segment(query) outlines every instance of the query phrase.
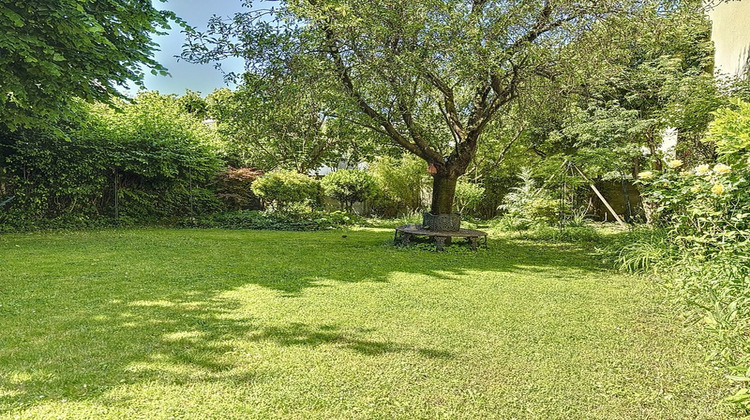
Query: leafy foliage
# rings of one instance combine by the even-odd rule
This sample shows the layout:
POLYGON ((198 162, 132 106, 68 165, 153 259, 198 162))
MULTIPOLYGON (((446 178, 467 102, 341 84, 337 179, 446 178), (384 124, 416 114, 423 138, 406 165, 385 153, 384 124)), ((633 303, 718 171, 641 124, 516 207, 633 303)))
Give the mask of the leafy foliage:
POLYGON ((19 227, 37 226, 42 219, 70 219, 72 227, 78 225, 77 219, 117 218, 122 222, 144 222, 149 220, 216 211, 222 208, 210 185, 221 164, 212 145, 212 135, 208 128, 190 115, 183 112, 174 97, 142 93, 133 104, 119 103, 119 111, 103 105, 83 106, 77 109, 79 123, 62 126, 56 130, 19 130, 14 133, 3 132, 0 141, 0 199, 10 196, 17 197, 3 208, 0 217, 3 223, 19 227))
POLYGON ((252 190, 252 183, 258 178, 263 175, 262 172, 249 168, 228 168, 217 175, 217 196, 225 205, 229 210, 241 210, 252 209, 257 199, 252 190))
POLYGON ((319 182, 313 178, 303 174, 293 171, 274 171, 264 175, 256 180, 251 187, 254 194, 258 196, 268 206, 273 210, 283 211, 291 209, 294 204, 308 205, 317 201, 319 194, 319 182))
POLYGON ((452 212, 456 181, 469 167, 488 127, 522 92, 525 86, 541 78, 553 76, 566 60, 566 51, 575 48, 586 33, 609 18, 628 15, 641 4, 623 0, 575 4, 563 1, 531 1, 523 3, 455 0, 431 0, 418 2, 333 0, 283 2, 278 8, 242 13, 230 21, 212 20, 207 34, 191 33, 183 56, 192 61, 206 62, 232 55, 242 56, 254 77, 270 79, 293 72, 316 75, 317 80, 305 86, 332 101, 338 114, 376 133, 379 140, 394 144, 424 160, 434 168, 432 213, 441 214, 452 212))
POLYGON ((677 152, 686 164, 712 158, 712 150, 699 141, 712 117, 712 113, 727 99, 714 81, 712 72, 713 46, 710 40, 710 22, 698 3, 687 1, 659 5, 641 10, 636 17, 615 17, 607 24, 597 26, 581 41, 585 47, 568 51, 568 65, 575 68, 548 81, 534 86, 530 105, 538 104, 538 110, 532 110, 528 120, 531 146, 544 158, 559 154, 576 162, 593 178, 625 179, 634 178, 643 166, 661 169, 664 156, 661 150, 663 129, 676 127, 678 138, 677 152))
POLYGON ((374 197, 377 192, 377 184, 374 177, 366 171, 355 169, 340 169, 326 175, 321 181, 321 186, 325 194, 345 204, 345 206, 350 212, 355 202, 363 202, 374 197))
POLYGON ((74 214, 80 217, 88 217, 96 214, 98 208, 103 207, 103 193, 108 185, 106 166, 102 164, 107 158, 104 150, 91 142, 84 140, 67 140, 50 131, 21 129, 14 133, 4 132, 0 138, 0 168, 2 168, 2 179, 0 183, 0 200, 12 196, 16 197, 0 211, 0 218, 5 223, 21 226, 28 224, 34 219, 53 218, 66 214, 74 214))
POLYGON ((477 206, 483 198, 485 192, 485 188, 477 184, 464 181, 459 181, 456 188, 456 196, 455 201, 456 211, 463 214, 470 212, 476 209, 477 206))
POLYGON ((647 198, 654 210, 655 221, 665 226, 669 242, 681 257, 672 264, 672 286, 679 296, 715 334, 717 341, 714 352, 715 360, 731 370, 733 379, 743 384, 743 388, 730 400, 750 411, 747 383, 750 378, 750 348, 746 333, 750 323, 750 223, 750 184, 750 169, 748 162, 750 155, 750 105, 740 101, 733 108, 717 110, 715 120, 711 125, 708 140, 715 143, 720 163, 702 164, 688 170, 683 170, 683 163, 678 160, 667 162, 668 169, 660 173, 646 172, 641 174, 642 181, 646 186, 647 198))
POLYGON ((265 171, 280 169, 305 173, 317 170, 323 165, 336 163, 343 156, 351 155, 355 159, 359 158, 355 151, 366 146, 367 140, 360 135, 362 130, 358 130, 343 120, 333 117, 333 111, 323 95, 314 95, 300 80, 290 80, 289 75, 279 75, 270 81, 248 75, 236 91, 221 89, 214 92, 206 98, 209 115, 216 120, 218 131, 224 141, 230 163, 255 167, 265 171), (359 145, 352 143, 356 139, 359 145))
POLYGON ((163 217, 177 215, 204 213, 221 208, 212 191, 207 189, 221 165, 213 145, 214 139, 211 129, 184 110, 175 96, 164 96, 157 93, 140 93, 132 105, 121 104, 121 112, 102 105, 95 106, 90 125, 86 126, 82 135, 106 140, 112 148, 108 154, 118 175, 118 190, 122 193, 122 215, 135 218, 163 217))
POLYGON ((0 5, 0 103, 0 123, 12 130, 20 126, 40 126, 70 115, 71 98, 77 97, 89 101, 108 101, 110 97, 122 97, 117 87, 125 87, 129 81, 138 83, 142 79, 144 68, 163 75, 167 71, 151 57, 158 46, 151 38, 169 27, 169 19, 176 19, 171 12, 156 10, 149 1, 133 0, 82 1, 76 0, 7 0, 0 5))
POLYGON ((250 210, 215 214, 204 216, 188 221, 185 225, 193 227, 212 228, 292 231, 310 231, 325 230, 365 223, 361 217, 349 213, 341 212, 324 212, 312 210, 275 212, 250 210))
POLYGON ((549 224, 555 221, 557 203, 553 199, 548 191, 538 186, 529 168, 522 168, 519 177, 521 182, 519 186, 512 188, 510 192, 505 196, 504 201, 500 208, 506 213, 502 217, 504 227, 512 230, 527 229, 536 224, 549 224))
POLYGON ((374 204, 379 213, 392 217, 398 215, 413 213, 423 209, 424 205, 423 197, 430 189, 424 162, 412 155, 403 154, 400 159, 387 156, 382 156, 370 164, 369 171, 373 174, 378 186, 379 194, 374 204))
POLYGON ((668 170, 655 178, 642 181, 647 185, 647 199, 653 209, 652 217, 656 223, 666 226, 672 239, 682 247, 703 255, 727 251, 739 243, 750 241, 750 214, 747 210, 750 205, 750 196, 747 192, 748 173, 739 169, 735 169, 723 164, 717 164, 712 167, 705 163, 690 171, 680 172, 677 168, 668 170))
POLYGON ((724 162, 739 169, 746 169, 750 164, 750 103, 739 100, 734 100, 731 107, 721 108, 715 112, 715 119, 710 127, 710 134, 707 140, 716 145, 717 151, 724 162))

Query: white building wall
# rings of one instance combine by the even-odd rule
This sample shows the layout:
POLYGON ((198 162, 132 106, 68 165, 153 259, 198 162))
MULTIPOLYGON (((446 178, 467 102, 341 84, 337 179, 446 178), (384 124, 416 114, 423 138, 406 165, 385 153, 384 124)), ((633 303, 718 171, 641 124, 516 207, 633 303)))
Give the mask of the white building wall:
POLYGON ((733 76, 741 75, 746 71, 750 70, 750 0, 731 1, 723 1, 708 12, 709 16, 712 22, 712 39, 715 45, 715 71, 733 76))

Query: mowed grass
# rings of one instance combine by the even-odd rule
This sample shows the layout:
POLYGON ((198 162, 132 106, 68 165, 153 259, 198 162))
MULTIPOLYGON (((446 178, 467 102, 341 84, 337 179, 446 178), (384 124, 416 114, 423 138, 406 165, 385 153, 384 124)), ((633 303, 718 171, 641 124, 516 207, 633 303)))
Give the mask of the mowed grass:
POLYGON ((377 229, 307 233, 246 231, 147 229, 0 235, 0 418, 388 418, 669 419, 722 418, 728 414, 717 403, 722 397, 722 377, 705 364, 698 338, 659 303, 660 292, 649 280, 609 272, 582 248, 491 238, 488 251, 439 253, 391 246, 392 231, 377 229))

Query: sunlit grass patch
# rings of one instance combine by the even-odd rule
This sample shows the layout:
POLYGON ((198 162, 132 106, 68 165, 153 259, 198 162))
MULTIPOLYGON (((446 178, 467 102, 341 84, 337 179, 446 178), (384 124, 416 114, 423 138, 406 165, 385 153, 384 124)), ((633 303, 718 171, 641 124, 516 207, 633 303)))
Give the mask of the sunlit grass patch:
POLYGON ((78 418, 245 418, 249 417, 370 418, 720 418, 721 379, 704 364, 697 336, 669 317, 659 303, 659 291, 645 279, 608 271, 581 247, 496 237, 480 252, 437 252, 391 246, 392 231, 383 228, 317 232, 288 232, 156 229, 0 236, 0 332, 0 416, 30 418, 59 417, 78 418))

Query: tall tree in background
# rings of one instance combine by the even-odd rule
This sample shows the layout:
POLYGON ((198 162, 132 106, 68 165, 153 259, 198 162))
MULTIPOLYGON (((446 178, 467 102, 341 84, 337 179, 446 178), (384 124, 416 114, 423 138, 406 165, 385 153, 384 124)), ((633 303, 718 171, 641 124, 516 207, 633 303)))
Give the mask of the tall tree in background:
POLYGON ((31 126, 52 122, 69 113, 69 100, 74 97, 90 101, 107 101, 112 97, 123 96, 116 88, 126 86, 129 81, 140 83, 145 68, 158 73, 166 73, 166 69, 157 63, 152 56, 157 47, 152 38, 168 27, 169 20, 175 18, 171 12, 155 10, 150 0, 6 0, 0 3, 0 124, 12 129, 22 126, 31 126))
POLYGON ((209 116, 215 120, 218 131, 226 143, 227 160, 234 165, 251 166, 264 171, 279 169, 293 170, 305 174, 327 165, 335 166, 342 157, 350 154, 357 149, 353 143, 354 139, 361 136, 363 130, 335 116, 335 111, 323 97, 308 89, 298 80, 292 79, 271 81, 249 74, 235 92, 225 88, 215 91, 206 98, 209 116))
POLYGON ((427 162, 433 177, 432 214, 451 213, 457 180, 468 169, 486 129, 519 94, 531 79, 551 75, 560 63, 560 52, 572 47, 578 38, 609 16, 630 13, 635 7, 626 1, 595 1, 525 0, 518 2, 482 0, 425 0, 417 2, 382 0, 364 2, 353 0, 296 0, 284 2, 275 11, 257 11, 240 14, 230 21, 211 20, 207 34, 192 33, 183 56, 192 61, 206 62, 232 55, 245 57, 249 71, 268 77, 291 63, 304 63, 309 71, 329 75, 327 86, 335 86, 340 114, 348 116, 427 162))
POLYGON ((676 128, 679 134, 678 155, 684 160, 701 161, 705 152, 699 139, 705 131, 714 111, 725 100, 715 83, 712 71, 713 47, 710 37, 710 22, 698 2, 688 0, 677 3, 673 8, 663 7, 644 11, 637 19, 614 18, 618 24, 595 28, 584 41, 590 56, 571 60, 580 68, 588 61, 608 67, 608 71, 580 80, 558 79, 538 90, 536 96, 560 98, 554 112, 542 113, 533 125, 545 130, 535 129, 537 148, 546 156, 561 154, 588 167, 590 175, 635 176, 644 164, 660 170, 664 157, 661 151, 663 131, 669 127, 676 128))

